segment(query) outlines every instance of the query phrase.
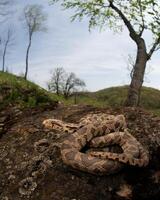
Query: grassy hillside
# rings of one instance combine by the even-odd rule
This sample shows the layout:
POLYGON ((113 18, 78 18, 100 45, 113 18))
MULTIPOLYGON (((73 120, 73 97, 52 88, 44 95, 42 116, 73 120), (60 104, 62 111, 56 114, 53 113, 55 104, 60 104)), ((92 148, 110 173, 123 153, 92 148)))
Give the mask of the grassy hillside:
MULTIPOLYGON (((101 99, 102 102, 105 102, 112 106, 123 105, 125 100, 127 96, 128 86, 123 86, 119 87, 114 87, 98 91, 99 92, 94 93, 98 101, 99 100, 101 99)), ((153 88, 147 87, 143 87, 141 92, 141 96, 140 105, 141 106, 145 108, 156 108, 154 109, 160 108, 160 90, 158 90, 153 88)))
MULTIPOLYGON (((75 103, 75 97, 73 96, 67 100, 65 100, 61 97, 57 97, 56 95, 46 91, 37 85, 29 81, 27 81, 20 77, 7 73, 0 72, 0 108, 1 108, 7 105, 17 105, 21 107, 30 107, 41 106, 54 103, 55 101, 59 100, 67 104, 71 104, 75 103)), ((76 98, 76 104, 84 104, 91 105, 99 107, 118 107, 123 105, 127 95, 128 86, 122 86, 118 87, 113 87, 97 91, 98 92, 87 92, 79 93, 76 98)), ((160 115, 160 90, 155 89, 147 87, 143 87, 141 94, 141 104, 140 106, 146 109, 151 110, 160 115)))
MULTIPOLYGON (((125 100, 127 96, 128 86, 122 86, 118 87, 113 87, 97 91, 98 92, 88 92, 80 93, 77 98, 77 103, 84 103, 97 106, 104 107, 110 106, 114 107, 118 107, 123 105, 125 100)), ((143 87, 141 93, 141 101, 140 106, 144 108, 149 110, 153 110, 155 112, 160 113, 160 90, 148 87, 143 87)), ((75 97, 72 97, 72 101, 74 101, 73 98, 75 97)))
POLYGON ((8 73, 0 72, 0 108, 3 108, 4 106, 11 105, 17 105, 20 107, 30 107, 41 106, 54 103, 57 99, 56 95, 53 95, 48 92, 37 85, 29 81, 27 81, 22 78, 8 73))

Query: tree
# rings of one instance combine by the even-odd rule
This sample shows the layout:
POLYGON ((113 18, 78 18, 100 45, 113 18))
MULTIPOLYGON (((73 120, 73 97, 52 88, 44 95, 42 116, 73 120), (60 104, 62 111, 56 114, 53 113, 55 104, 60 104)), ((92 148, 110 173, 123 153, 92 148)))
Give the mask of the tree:
POLYGON ((52 75, 51 80, 47 83, 49 91, 55 92, 58 95, 65 95, 63 96, 67 99, 70 95, 76 91, 77 91, 81 88, 85 87, 85 83, 81 79, 77 78, 75 74, 72 72, 67 74, 63 68, 55 68, 52 73, 52 75))
MULTIPOLYGON (((139 99, 140 95, 140 91, 143 83, 144 75, 146 67, 146 63, 150 60, 153 54, 156 50, 160 49, 160 1, 158 0, 97 0, 63 0, 61 4, 64 8, 68 9, 71 8, 75 9, 75 15, 73 15, 72 20, 78 18, 81 20, 86 15, 89 19, 89 27, 90 29, 97 26, 101 28, 106 26, 117 31, 122 29, 123 25, 128 29, 129 35, 132 40, 136 45, 137 49, 137 53, 134 66, 133 76, 130 85, 127 98, 125 104, 127 106, 138 106, 139 99), (153 38, 153 42, 152 45, 148 45, 148 51, 144 35, 145 30, 151 33, 153 38)), ((60 0, 53 0, 54 3, 60 0)))
POLYGON ((76 77, 76 75, 72 72, 70 73, 69 73, 65 80, 64 85, 63 93, 65 98, 67 99, 73 92, 75 92, 80 88, 85 87, 85 82, 82 80, 76 77))
MULTIPOLYGON (((128 57, 127 68, 129 72, 129 75, 131 79, 132 80, 135 68, 134 69, 135 64, 135 60, 131 54, 129 54, 128 57)), ((144 82, 149 82, 148 76, 147 75, 154 69, 150 66, 148 67, 147 67, 144 73, 143 83, 144 82)), ((140 89, 138 101, 138 106, 140 104, 141 98, 141 91, 140 89)))
POLYGON ((58 95, 60 95, 60 93, 62 93, 64 82, 65 70, 61 67, 57 67, 59 68, 56 68, 53 70, 51 79, 48 83, 48 85, 47 83, 49 91, 53 91, 54 92, 58 95))
POLYGON ((32 42, 32 37, 35 32, 39 32, 47 30, 46 29, 45 22, 47 19, 47 15, 44 13, 43 8, 41 5, 33 4, 35 5, 27 5, 24 9, 24 17, 26 24, 28 32, 29 41, 26 53, 26 65, 24 78, 27 79, 28 71, 28 63, 29 53, 32 42))
MULTIPOLYGON (((130 54, 128 54, 127 65, 127 70, 129 71, 129 75, 132 80, 133 77, 134 69, 135 61, 134 56, 130 54)), ((149 82, 148 76, 153 69, 150 64, 146 69, 145 71, 144 78, 144 82, 149 82)))
POLYGON ((6 56, 8 52, 8 48, 12 46, 13 44, 14 39, 13 34, 13 30, 10 28, 9 27, 7 33, 6 38, 5 38, 0 42, 3 44, 2 55, 2 69, 3 73, 5 70, 5 66, 6 56))

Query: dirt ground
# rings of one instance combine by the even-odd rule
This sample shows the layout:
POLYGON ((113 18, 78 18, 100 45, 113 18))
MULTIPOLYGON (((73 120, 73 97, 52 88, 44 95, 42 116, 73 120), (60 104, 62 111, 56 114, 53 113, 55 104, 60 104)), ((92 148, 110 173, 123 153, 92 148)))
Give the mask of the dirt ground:
POLYGON ((119 200, 124 199, 145 200, 149 199, 160 200, 160 118, 140 109, 125 108, 117 109, 99 109, 88 106, 73 106, 65 107, 61 105, 57 108, 39 109, 30 109, 22 111, 14 107, 6 109, 0 112, 0 200, 23 200, 27 199, 36 200, 112 200, 116 199, 119 200), (79 119, 89 113, 98 113, 100 112, 111 114, 124 114, 126 119, 129 130, 148 150, 150 154, 150 164, 145 168, 139 168, 126 166, 123 170, 116 174, 108 176, 96 176, 73 169, 62 163, 59 146, 65 138, 67 134, 57 132, 53 130, 45 129, 42 125, 42 120, 55 117, 69 122, 78 122, 79 119))

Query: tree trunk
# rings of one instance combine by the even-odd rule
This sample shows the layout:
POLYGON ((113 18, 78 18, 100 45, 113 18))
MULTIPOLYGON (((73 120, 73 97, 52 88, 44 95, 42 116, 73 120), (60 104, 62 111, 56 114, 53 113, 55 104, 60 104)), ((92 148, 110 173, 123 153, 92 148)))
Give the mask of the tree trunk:
POLYGON ((2 72, 6 71, 5 70, 5 61, 6 49, 6 45, 3 53, 3 59, 2 68, 2 72))
POLYGON ((28 62, 29 52, 31 45, 31 35, 29 38, 29 43, 27 48, 26 57, 26 65, 25 76, 24 74, 25 81, 27 79, 28 71, 28 62))
POLYGON ((69 96, 68 93, 64 93, 64 98, 67 100, 69 96))
POLYGON ((7 40, 5 43, 3 54, 2 68, 2 72, 6 71, 5 70, 5 60, 6 56, 7 48, 9 41, 9 36, 7 40))
POLYGON ((140 92, 142 87, 145 71, 147 61, 147 57, 146 46, 144 40, 141 38, 140 38, 138 43, 137 44, 137 53, 136 62, 134 67, 133 76, 129 87, 128 94, 127 98, 125 102, 125 106, 129 106, 134 107, 138 106, 140 102, 140 92))
POLYGON ((77 104, 77 92, 75 92, 74 95, 74 104, 77 104))
POLYGON ((57 80, 56 85, 56 93, 59 97, 60 94, 59 89, 59 80, 57 80))

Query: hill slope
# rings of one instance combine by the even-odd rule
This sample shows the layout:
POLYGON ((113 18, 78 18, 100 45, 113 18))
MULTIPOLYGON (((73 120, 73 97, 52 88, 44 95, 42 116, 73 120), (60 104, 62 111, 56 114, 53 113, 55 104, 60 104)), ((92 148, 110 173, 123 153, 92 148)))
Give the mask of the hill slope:
POLYGON ((2 108, 9 105, 12 106, 16 105, 23 108, 26 107, 33 107, 46 105, 51 104, 55 104, 55 102, 57 99, 57 97, 51 94, 37 85, 29 81, 24 80, 22 77, 19 77, 15 75, 4 72, 0 72, 0 108, 2 108))
MULTIPOLYGON (((77 103, 85 103, 102 107, 110 106, 114 107, 118 107, 123 105, 125 100, 127 96, 128 86, 120 86, 118 87, 113 87, 97 91, 98 92, 88 92, 80 93, 77 98, 77 103)), ((141 101, 140 106, 146 109, 153 110, 160 110, 160 90, 148 87, 143 87, 141 93, 141 101)))
MULTIPOLYGON (((24 80, 23 78, 7 73, 0 72, 0 108, 9 105, 16 105, 19 107, 33 107, 46 105, 53 104, 58 100, 62 101, 66 104, 71 104, 75 103, 75 97, 73 96, 67 100, 61 97, 57 97, 55 94, 48 92, 32 82, 24 80)), ((116 107, 123 106, 125 100, 127 96, 128 86, 120 86, 118 87, 114 87, 108 88, 94 92, 82 92, 77 95, 76 100, 76 104, 90 105, 98 107, 116 107)), ((140 106, 146 109, 154 111, 156 114, 160 114, 160 90, 152 88, 147 87, 143 87, 141 94, 141 101, 140 106)))
MULTIPOLYGON (((101 90, 97 92, 94 93, 97 99, 98 99, 105 102, 105 101, 109 103, 108 104, 113 106, 116 105, 123 105, 125 100, 127 96, 128 86, 123 86, 119 87, 112 87, 107 89, 101 90)), ((143 87, 141 93, 140 106, 141 106, 145 108, 160 108, 160 90, 148 87, 143 87)))

